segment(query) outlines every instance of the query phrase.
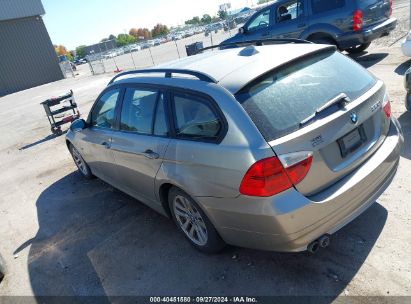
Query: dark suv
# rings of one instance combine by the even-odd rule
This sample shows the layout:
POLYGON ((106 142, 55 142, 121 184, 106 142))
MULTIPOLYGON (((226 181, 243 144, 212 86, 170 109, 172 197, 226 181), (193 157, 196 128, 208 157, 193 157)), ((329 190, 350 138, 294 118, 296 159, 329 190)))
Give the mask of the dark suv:
POLYGON ((340 50, 344 50, 350 53, 358 53, 368 48, 372 41, 378 38, 389 34, 396 27, 397 19, 391 18, 392 12, 392 0, 281 0, 261 9, 251 17, 247 23, 239 29, 239 33, 221 44, 240 42, 251 40, 271 38, 298 38, 308 40, 316 43, 331 44, 336 45, 340 50))

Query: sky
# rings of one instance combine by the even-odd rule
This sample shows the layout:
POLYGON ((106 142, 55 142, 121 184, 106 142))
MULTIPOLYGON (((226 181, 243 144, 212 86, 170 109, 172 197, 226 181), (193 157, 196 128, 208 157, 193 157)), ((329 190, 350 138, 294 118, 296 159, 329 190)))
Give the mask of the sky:
POLYGON ((181 24, 195 16, 201 16, 207 13, 211 15, 216 15, 219 5, 227 2, 231 2, 233 8, 239 8, 255 4, 257 0, 146 0, 72 0, 68 1, 42 0, 46 13, 43 17, 45 23, 53 44, 65 45, 69 51, 80 45, 88 45, 96 43, 112 34, 117 35, 121 33, 128 32, 130 28, 146 27, 152 29, 156 23, 161 23, 169 26, 181 24))

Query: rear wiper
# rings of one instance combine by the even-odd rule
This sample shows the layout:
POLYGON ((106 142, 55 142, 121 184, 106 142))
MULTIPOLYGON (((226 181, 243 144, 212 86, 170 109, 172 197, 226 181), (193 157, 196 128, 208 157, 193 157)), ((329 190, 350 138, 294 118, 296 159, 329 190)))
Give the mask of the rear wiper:
POLYGON ((322 106, 317 109, 314 113, 300 122, 300 127, 304 126, 306 124, 310 121, 312 120, 319 114, 333 106, 337 104, 340 108, 343 108, 347 103, 351 102, 350 98, 344 93, 340 93, 335 97, 331 99, 322 106))

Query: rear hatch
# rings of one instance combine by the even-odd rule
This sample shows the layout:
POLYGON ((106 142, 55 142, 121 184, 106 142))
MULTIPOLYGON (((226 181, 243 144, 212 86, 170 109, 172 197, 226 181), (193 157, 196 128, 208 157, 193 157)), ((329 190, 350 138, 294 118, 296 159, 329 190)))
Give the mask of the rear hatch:
POLYGON ((384 85, 357 63, 329 47, 269 72, 255 80, 237 93, 236 97, 279 158, 290 155, 303 154, 312 155, 311 167, 304 179, 294 186, 303 195, 313 195, 333 184, 357 168, 369 158, 383 142, 388 132, 390 120, 383 107, 388 99, 384 85))
POLYGON ((362 10, 363 16, 363 26, 369 26, 380 22, 385 20, 389 18, 391 13, 391 8, 392 2, 389 0, 357 0, 358 9, 362 10))

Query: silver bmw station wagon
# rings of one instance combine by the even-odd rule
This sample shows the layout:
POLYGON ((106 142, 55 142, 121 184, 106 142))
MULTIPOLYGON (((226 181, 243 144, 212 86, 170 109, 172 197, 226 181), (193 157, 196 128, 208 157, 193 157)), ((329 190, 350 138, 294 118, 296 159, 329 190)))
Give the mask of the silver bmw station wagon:
POLYGON ((330 46, 304 43, 286 43, 266 45, 249 43, 240 46, 206 52, 150 69, 131 71, 116 75, 96 100, 86 121, 78 120, 73 123, 66 137, 67 145, 81 174, 86 178, 97 177, 174 220, 178 228, 197 249, 210 253, 219 251, 227 244, 263 250, 282 251, 315 251, 329 245, 331 235, 357 217, 374 203, 391 182, 398 167, 403 137, 399 123, 391 114, 389 95, 384 84, 359 65, 330 46))

